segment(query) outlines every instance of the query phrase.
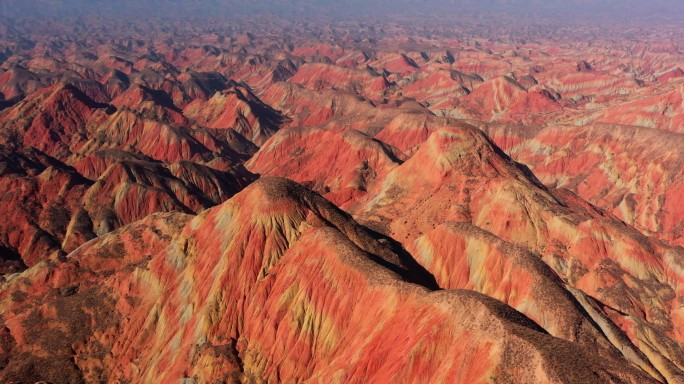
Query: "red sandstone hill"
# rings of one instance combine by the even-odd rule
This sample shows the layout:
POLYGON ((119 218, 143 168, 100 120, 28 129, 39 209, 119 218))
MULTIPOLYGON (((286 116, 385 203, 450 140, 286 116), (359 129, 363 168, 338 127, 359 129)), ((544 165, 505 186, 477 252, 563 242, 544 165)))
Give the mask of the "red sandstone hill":
MULTIPOLYGON (((83 380, 172 381, 195 377, 236 381, 385 381, 441 380, 465 382, 504 379, 509 382, 551 381, 580 383, 598 379, 637 383, 652 382, 648 375, 629 363, 599 335, 599 348, 552 337, 532 321, 505 304, 481 294, 466 290, 432 291, 420 285, 414 264, 406 264, 405 257, 324 199, 294 183, 279 179, 263 179, 222 205, 193 218, 182 214, 157 214, 87 244, 66 258, 45 261, 20 277, 5 282, 0 295, 3 317, 2 380, 54 380, 58 383, 83 380)), ((568 294, 569 310, 583 316, 577 303, 568 294)))
POLYGON ((342 205, 363 195, 374 180, 382 178, 405 159, 405 155, 396 149, 355 130, 349 130, 342 133, 314 128, 293 128, 280 131, 269 139, 262 147, 246 164, 247 168, 254 173, 265 175, 280 176, 301 182, 322 193, 338 205, 342 205))
POLYGON ((460 105, 450 115, 460 116, 488 121, 493 120, 519 122, 531 124, 538 124, 544 121, 544 116, 559 111, 561 107, 550 93, 537 86, 526 89, 515 80, 506 76, 501 76, 483 83, 468 95, 463 97, 460 105))
POLYGON ((265 104, 248 88, 243 85, 236 84, 230 88, 214 95, 207 100, 197 99, 185 107, 183 113, 201 125, 210 128, 233 129, 256 145, 260 145, 286 122, 287 118, 283 116, 277 111, 265 104))
POLYGON ((342 383, 433 382, 684 383, 684 266, 680 145, 683 60, 674 38, 682 29, 673 24, 627 28, 607 22, 598 27, 536 21, 534 28, 514 16, 497 23, 465 14, 456 19, 430 18, 287 22, 275 17, 218 22, 210 18, 158 22, 83 17, 68 26, 58 20, 0 20, 0 279, 0 382, 245 383, 309 382, 342 383))
MULTIPOLYGON (((595 336, 582 336, 581 326, 558 325, 546 312, 559 305, 557 293, 553 303, 543 304, 544 298, 533 299, 522 292, 531 294, 538 290, 564 290, 587 311, 598 328, 590 332, 602 334, 631 361, 656 376, 679 381, 682 350, 677 298, 681 278, 678 271, 681 250, 644 236, 612 216, 594 208, 562 190, 547 190, 523 167, 512 162, 477 128, 462 122, 455 123, 446 119, 426 119, 414 134, 410 127, 417 125, 415 119, 404 128, 404 137, 424 137, 425 142, 417 141, 418 149, 405 161, 393 164, 390 168, 374 166, 369 168, 376 176, 365 181, 362 195, 341 201, 357 218, 377 230, 401 242, 414 258, 437 277, 437 281, 443 288, 466 288, 479 291, 510 304, 536 321, 555 336, 578 342, 587 337, 586 344, 595 345, 595 336), (452 248, 465 234, 451 230, 452 223, 468 233, 482 233, 478 241, 488 245, 474 246, 472 256, 459 263, 455 257, 465 251, 452 248), (484 249, 491 255, 495 247, 507 247, 504 253, 493 257, 491 264, 482 258, 484 249), (534 256, 518 256, 502 266, 504 254, 531 252, 534 256), (657 286, 663 296, 649 296, 657 286), (540 301, 539 307, 529 307, 531 299, 540 301), (536 280, 545 275, 550 276, 543 282, 536 280), (642 281, 636 287, 627 281, 642 281), (531 288, 543 283, 547 288, 531 288), (498 272, 487 270, 488 264, 498 272), (504 283, 506 288, 495 288, 504 283)), ((330 133, 309 130, 271 138, 278 147, 265 146, 256 156, 251 166, 266 174, 283 174, 302 182, 320 181, 335 191, 336 181, 323 173, 313 174, 305 168, 305 164, 333 164, 340 167, 343 161, 330 161, 330 156, 345 145, 320 146, 306 145, 309 135, 330 133), (299 165, 266 160, 275 155, 277 159, 287 158, 299 165), (282 168, 267 165, 282 164, 282 168)), ((338 167, 314 168, 335 175, 345 175, 338 167)), ((557 321, 568 321, 570 314, 563 314, 557 321)))
POLYGON ((643 127, 611 125, 598 123, 581 127, 569 126, 556 126, 538 130, 521 127, 499 126, 484 126, 485 131, 515 159, 529 165, 534 172, 544 183, 570 189, 585 199, 614 214, 622 220, 643 232, 675 244, 682 245, 681 207, 682 195, 682 156, 680 150, 681 134, 643 127), (507 140, 517 136, 518 140, 507 140))
POLYGON ((182 112, 174 103, 168 94, 162 91, 152 89, 139 84, 132 85, 111 101, 111 104, 118 109, 126 108, 134 111, 152 119, 172 123, 178 125, 189 125, 190 121, 184 116, 182 112))
MULTIPOLYGON (((439 223, 466 221, 503 239, 523 247, 537 254, 568 284, 585 292, 613 311, 607 315, 624 330, 634 344, 668 380, 679 380, 681 359, 679 308, 676 298, 680 283, 679 266, 681 249, 668 246, 657 240, 648 238, 613 217, 591 207, 563 191, 548 190, 524 169, 509 160, 475 127, 462 127, 436 130, 413 156, 369 189, 368 197, 351 209, 358 219, 402 242, 409 252, 416 254, 422 253, 419 239, 435 231, 439 223), (651 296, 650 291, 657 286, 663 288, 662 296, 651 296), (637 302, 642 302, 637 311, 632 305, 637 302), (670 362, 667 356, 676 357, 676 362, 670 362), (636 286, 628 281, 641 281, 636 286)), ((434 255, 425 260, 434 260, 434 255)))
POLYGON ((354 70, 321 63, 302 65, 298 70, 288 81, 295 84, 300 84, 309 89, 316 90, 332 88, 360 94, 373 99, 377 99, 382 98, 389 85, 388 81, 379 73, 370 69, 358 69, 354 70))
MULTIPOLYGON (((0 214, 4 220, 0 227, 0 243, 3 248, 3 270, 15 271, 31 265, 57 251, 69 252, 86 241, 155 212, 177 210, 194 213, 222 202, 256 178, 240 165, 257 150, 256 146, 227 124, 219 129, 201 127, 176 106, 168 93, 138 84, 131 85, 109 103, 97 103, 72 84, 62 83, 40 90, 0 113, 0 138, 3 152, 2 197, 4 208, 0 214)), ((266 138, 278 128, 280 117, 243 88, 246 110, 237 102, 223 105, 224 112, 254 123, 252 138, 266 138)), ((234 127, 248 133, 252 126, 236 120, 234 127)))
POLYGON ((2 255, 1 263, 9 263, 4 273, 20 270, 25 265, 31 266, 57 252, 70 252, 88 240, 153 213, 171 211, 196 212, 223 202, 256 178, 240 165, 226 171, 221 171, 190 162, 178 162, 167 165, 119 151, 99 153, 83 160, 76 165, 85 175, 37 150, 25 149, 15 151, 0 145, 0 200, 5 208, 0 213, 0 244, 9 255, 2 255), (15 263, 18 256, 21 263, 15 263))

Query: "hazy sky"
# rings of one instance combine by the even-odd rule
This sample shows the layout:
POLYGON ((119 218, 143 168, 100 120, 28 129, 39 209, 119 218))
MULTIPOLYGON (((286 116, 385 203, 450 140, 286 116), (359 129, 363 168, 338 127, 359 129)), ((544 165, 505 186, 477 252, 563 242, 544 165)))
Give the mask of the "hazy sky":
POLYGON ((351 17, 367 15, 377 16, 399 14, 437 14, 441 15, 460 14, 464 12, 501 13, 562 17, 569 16, 588 19, 609 17, 622 18, 659 19, 665 17, 681 17, 684 6, 684 0, 420 0, 416 1, 402 0, 265 0, 116 0, 0 0, 0 15, 11 18, 22 15, 53 16, 98 15, 112 17, 122 16, 131 17, 159 17, 214 16, 223 17, 251 15, 268 12, 285 17, 308 17, 316 15, 324 15, 328 17, 351 17))

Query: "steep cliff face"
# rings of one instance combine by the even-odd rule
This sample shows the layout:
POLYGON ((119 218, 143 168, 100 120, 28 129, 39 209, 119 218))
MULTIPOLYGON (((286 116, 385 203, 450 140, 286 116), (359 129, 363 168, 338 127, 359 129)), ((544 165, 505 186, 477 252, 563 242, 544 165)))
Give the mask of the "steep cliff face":
POLYGON ((387 243, 315 193, 284 179, 263 178, 224 204, 193 217, 181 214, 157 214, 92 241, 67 257, 47 260, 4 283, 0 295, 4 333, 1 374, 4 380, 88 380, 176 381, 185 377, 199 380, 357 382, 407 380, 468 382, 502 380, 513 382, 545 381, 584 382, 598 379, 625 382, 648 382, 652 379, 612 351, 602 354, 596 348, 555 338, 515 309, 481 294, 465 290, 432 291, 419 284, 422 275, 387 243))

